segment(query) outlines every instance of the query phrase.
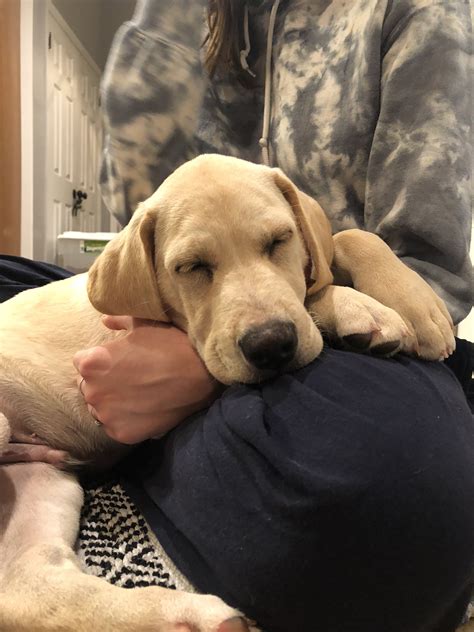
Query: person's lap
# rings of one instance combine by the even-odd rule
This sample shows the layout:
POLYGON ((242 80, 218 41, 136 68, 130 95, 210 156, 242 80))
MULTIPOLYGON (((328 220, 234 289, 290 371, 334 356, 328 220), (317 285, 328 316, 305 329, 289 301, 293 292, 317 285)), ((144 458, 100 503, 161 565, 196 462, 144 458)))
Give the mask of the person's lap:
POLYGON ((474 540, 471 546, 474 518, 471 500, 474 489, 474 445, 471 416, 458 382, 443 365, 419 362, 401 357, 386 361, 327 348, 322 357, 304 369, 259 386, 234 386, 207 412, 178 427, 163 440, 142 447, 123 473, 123 485, 147 519, 170 558, 198 589, 216 593, 261 621, 270 632, 324 628, 325 632, 420 631, 450 632, 465 604, 474 566, 474 540))
POLYGON ((141 449, 128 467, 125 487, 180 570, 201 590, 218 594, 272 631, 323 629, 327 631, 402 631, 428 630, 427 621, 439 622, 471 582, 474 563, 474 506, 474 442, 472 418, 457 380, 442 364, 418 362, 404 357, 384 360, 328 349, 321 358, 293 375, 284 375, 264 385, 231 387, 208 412, 175 429, 164 440, 141 449))

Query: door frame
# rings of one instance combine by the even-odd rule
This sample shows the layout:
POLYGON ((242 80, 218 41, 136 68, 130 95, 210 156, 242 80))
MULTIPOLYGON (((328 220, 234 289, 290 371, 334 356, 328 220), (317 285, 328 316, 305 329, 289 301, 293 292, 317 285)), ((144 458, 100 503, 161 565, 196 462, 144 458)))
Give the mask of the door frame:
POLYGON ((21 254, 26 257, 42 260, 46 260, 46 248, 48 223, 46 204, 47 111, 47 66, 48 44, 48 13, 52 14, 81 53, 100 75, 101 70, 50 0, 21 0, 20 21, 21 79, 21 254))
POLYGON ((33 83, 35 75, 38 69, 33 52, 33 0, 21 0, 20 15, 20 56, 21 72, 20 76, 21 86, 21 255, 33 259, 33 204, 34 192, 33 179, 34 175, 33 164, 33 83))
POLYGON ((0 145, 3 149, 0 155, 0 210, 2 218, 2 225, 0 229, 0 252, 4 254, 20 255, 21 211, 21 154, 20 91, 20 49, 18 43, 18 36, 20 29, 20 8, 17 0, 0 0, 0 88, 1 92, 0 115, 0 145))

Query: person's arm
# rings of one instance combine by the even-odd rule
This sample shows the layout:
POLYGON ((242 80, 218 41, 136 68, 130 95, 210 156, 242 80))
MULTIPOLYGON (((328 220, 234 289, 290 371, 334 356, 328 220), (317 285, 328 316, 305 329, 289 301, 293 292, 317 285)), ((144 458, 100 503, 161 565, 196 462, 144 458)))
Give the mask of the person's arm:
POLYGON ((133 444, 149 438, 163 435, 192 414, 208 407, 222 391, 223 387, 210 374, 185 333, 174 327, 162 323, 158 324, 124 317, 104 316, 103 321, 110 329, 126 329, 128 334, 106 344, 78 352, 74 358, 74 365, 78 371, 78 385, 92 415, 102 423, 104 431, 112 438, 122 443, 133 444))
POLYGON ((468 312, 472 303, 472 270, 468 254, 471 223, 471 143, 472 83, 470 73, 471 41, 469 3, 461 1, 402 0, 394 2, 384 24, 383 59, 381 71, 381 90, 380 113, 372 147, 367 178, 365 213, 365 228, 379 235, 407 265, 420 274, 446 302, 455 323, 459 322, 468 312))
POLYGON ((102 195, 109 210, 123 226, 128 222, 138 203, 150 196, 161 182, 181 163, 197 154, 194 138, 205 85, 205 76, 201 67, 199 52, 202 41, 206 1, 189 2, 182 0, 139 0, 133 19, 122 26, 115 36, 109 56, 101 88, 104 115, 105 137, 101 179, 102 195))

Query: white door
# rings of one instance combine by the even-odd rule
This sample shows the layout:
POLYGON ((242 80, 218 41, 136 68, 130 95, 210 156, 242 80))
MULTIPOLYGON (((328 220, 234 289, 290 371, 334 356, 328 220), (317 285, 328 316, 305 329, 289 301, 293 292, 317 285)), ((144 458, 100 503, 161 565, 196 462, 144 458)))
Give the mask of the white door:
POLYGON ((100 230, 101 203, 98 185, 102 134, 99 98, 100 72, 87 58, 77 41, 54 8, 50 7, 48 14, 47 104, 46 225, 47 239, 47 258, 51 261, 56 259, 56 240, 58 235, 65 231, 75 230, 92 232, 100 230))

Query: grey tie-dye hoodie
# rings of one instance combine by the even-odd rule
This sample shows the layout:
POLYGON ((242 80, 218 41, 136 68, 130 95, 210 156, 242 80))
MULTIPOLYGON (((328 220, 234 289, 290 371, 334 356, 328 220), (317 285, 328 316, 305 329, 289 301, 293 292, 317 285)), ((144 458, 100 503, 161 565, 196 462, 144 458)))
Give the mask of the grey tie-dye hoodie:
MULTIPOLYGON (((381 236, 404 262, 421 274, 446 301, 456 322, 464 317, 472 305, 472 269, 468 253, 471 222, 471 133, 472 99, 470 6, 468 0, 283 0, 278 7, 272 41, 271 91, 266 101, 270 116, 268 140, 270 165, 281 167, 296 184, 319 201, 332 222, 334 232, 353 227, 363 228, 381 236)), ((260 163, 264 102, 266 39, 273 1, 249 2, 248 31, 251 49, 247 59, 251 71, 256 74, 256 87, 248 90, 235 80, 221 77, 210 82, 202 67, 202 42, 205 31, 204 0, 141 0, 131 21, 122 26, 114 41, 103 82, 106 137, 102 178, 104 198, 109 208, 122 224, 128 221, 137 203, 146 198, 179 164, 203 151, 229 154, 260 163)))

